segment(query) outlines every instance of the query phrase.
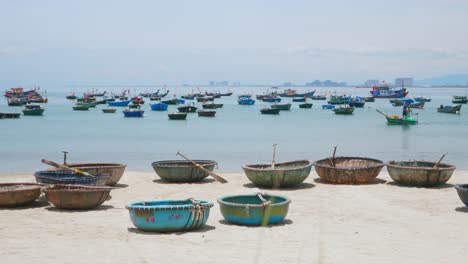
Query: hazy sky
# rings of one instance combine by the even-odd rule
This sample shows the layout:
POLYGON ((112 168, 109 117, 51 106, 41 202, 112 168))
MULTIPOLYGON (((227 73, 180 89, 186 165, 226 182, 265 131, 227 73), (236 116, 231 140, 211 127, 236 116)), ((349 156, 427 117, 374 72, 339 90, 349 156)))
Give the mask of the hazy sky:
POLYGON ((273 83, 287 81, 298 83, 319 79, 330 79, 338 81, 360 82, 370 78, 389 79, 399 76, 412 76, 419 79, 451 73, 468 73, 468 1, 457 0, 404 0, 381 1, 377 0, 277 1, 233 0, 153 1, 52 1, 0 0, 0 86, 27 85, 33 83, 139 83, 177 84, 184 83, 205 83, 211 80, 240 81, 244 83, 273 83))

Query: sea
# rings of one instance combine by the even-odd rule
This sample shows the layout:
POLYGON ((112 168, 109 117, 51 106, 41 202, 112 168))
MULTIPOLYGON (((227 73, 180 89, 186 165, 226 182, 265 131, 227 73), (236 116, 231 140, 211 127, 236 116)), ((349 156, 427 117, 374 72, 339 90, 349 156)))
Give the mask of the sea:
MULTIPOLYGON (((218 162, 218 172, 241 172, 244 164, 271 163, 273 156, 273 144, 277 144, 276 162, 304 159, 313 161, 331 156, 336 145, 338 156, 370 157, 384 160, 421 160, 436 161, 447 152, 444 162, 451 163, 461 169, 468 169, 468 105, 462 107, 460 114, 445 114, 437 112, 437 106, 451 104, 452 95, 466 95, 466 88, 408 88, 410 97, 424 96, 432 99, 422 110, 412 109, 419 120, 419 124, 411 126, 387 125, 385 117, 374 110, 378 109, 392 115, 401 115, 402 107, 393 107, 387 98, 367 103, 364 108, 357 108, 353 115, 336 115, 332 110, 323 110, 321 106, 327 101, 308 100, 313 104, 312 109, 301 109, 294 102, 290 111, 283 111, 278 115, 262 115, 259 110, 271 104, 256 100, 253 106, 237 105, 237 94, 261 94, 272 90, 266 87, 201 87, 201 92, 234 92, 233 96, 216 99, 216 103, 223 103, 224 107, 216 110, 216 117, 210 118, 190 114, 185 121, 168 120, 168 112, 177 112, 177 106, 170 106, 167 112, 151 111, 149 98, 142 107, 145 111, 144 118, 124 118, 122 111, 126 108, 117 108, 116 114, 106 114, 101 111, 108 106, 100 105, 88 111, 72 111, 73 102, 64 97, 74 91, 79 95, 92 89, 91 87, 77 88, 55 86, 51 87, 41 87, 41 92, 47 91, 48 103, 43 105, 46 110, 43 116, 22 116, 18 119, 0 119, 0 173, 31 173, 48 168, 40 160, 47 159, 62 163, 63 159, 62 151, 68 151, 68 162, 114 162, 128 164, 127 170, 136 171, 152 171, 151 163, 155 161, 182 159, 175 154, 179 151, 191 159, 209 159, 218 162)), ((317 90, 316 94, 329 94, 360 96, 369 96, 369 88, 353 88, 349 87, 329 88, 293 87, 299 92, 317 90)), ((153 92, 162 88, 152 87, 102 87, 92 87, 101 91, 118 93, 128 88, 133 96, 141 92, 153 92)), ((168 87, 170 92, 167 99, 197 91, 195 87, 168 87)), ((6 99, 0 99, 0 112, 21 112, 22 107, 8 107, 6 99)), ((292 102, 291 98, 283 98, 281 103, 292 102)), ((201 109, 201 103, 193 102, 201 109)))

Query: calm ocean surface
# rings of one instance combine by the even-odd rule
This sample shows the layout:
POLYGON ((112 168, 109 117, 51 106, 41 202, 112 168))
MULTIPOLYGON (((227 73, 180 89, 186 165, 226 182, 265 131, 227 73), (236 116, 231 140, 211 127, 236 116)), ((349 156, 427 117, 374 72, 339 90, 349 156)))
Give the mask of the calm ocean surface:
MULTIPOLYGON (((218 110, 215 118, 204 118, 190 113, 186 121, 168 121, 167 112, 150 111, 148 98, 143 107, 146 116, 142 118, 124 118, 120 107, 116 114, 105 114, 100 110, 107 106, 101 105, 89 111, 72 111, 72 102, 64 99, 71 89, 55 87, 47 88, 49 103, 44 105, 46 109, 43 117, 25 116, 15 120, 0 119, 0 172, 31 172, 46 168, 39 160, 43 158, 62 162, 62 150, 70 151, 68 162, 120 162, 128 165, 128 170, 152 171, 151 162, 166 159, 180 159, 175 155, 178 150, 194 159, 213 159, 219 163, 219 172, 240 172, 243 163, 271 162, 273 144, 278 143, 277 160, 282 161, 297 159, 317 160, 331 155, 334 146, 338 145, 337 155, 374 157, 386 161, 396 159, 420 159, 437 161, 444 152, 449 152, 445 160, 462 169, 468 169, 468 106, 463 106, 461 115, 437 113, 436 108, 441 104, 451 104, 451 95, 465 95, 465 89, 451 88, 409 88, 409 97, 422 96, 434 99, 421 110, 413 110, 419 114, 419 124, 414 126, 388 126, 384 117, 366 106, 379 109, 390 114, 401 115, 401 107, 392 107, 388 99, 377 99, 375 103, 366 103, 365 108, 357 109, 352 116, 335 115, 333 111, 320 109, 324 101, 311 101, 314 105, 312 109, 298 109, 298 103, 293 103, 292 111, 282 111, 279 116, 261 115, 259 109, 270 104, 258 101, 252 106, 238 106, 236 94, 246 93, 262 94, 267 88, 204 88, 203 91, 235 92, 233 96, 217 99, 216 103, 224 103, 224 107, 218 110)), ((358 88, 317 89, 322 92, 368 96, 370 89, 358 88)), ((0 99, 0 112, 20 112, 23 107, 8 107, 5 99, 0 99)), ((170 96, 190 93, 193 88, 171 88, 170 96)), ((131 92, 154 91, 158 89, 132 87, 131 92)), ((124 89, 104 87, 98 90, 119 93, 124 89)), ((169 106, 169 112, 176 111, 176 106, 169 106)), ((291 102, 291 98, 283 98, 282 103, 291 102)), ((309 88, 294 88, 300 91, 309 91, 309 88)), ((78 94, 88 89, 76 90, 78 94)))

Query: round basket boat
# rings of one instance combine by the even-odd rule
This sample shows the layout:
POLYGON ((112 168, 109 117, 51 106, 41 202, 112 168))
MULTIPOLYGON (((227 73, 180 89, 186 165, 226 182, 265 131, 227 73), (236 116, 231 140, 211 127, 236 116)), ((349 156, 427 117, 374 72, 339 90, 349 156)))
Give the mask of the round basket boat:
POLYGON ((242 166, 243 169, 248 179, 253 183, 258 186, 272 188, 277 188, 288 187, 296 185, 301 183, 309 176, 312 166, 312 162, 305 160, 299 160, 293 161, 274 164, 276 165, 273 169, 272 164, 262 164, 246 165, 242 166))
POLYGON ((40 196, 41 192, 41 186, 37 184, 31 183, 4 183, 0 185, 0 207, 15 207, 25 205, 33 202, 40 196))
POLYGON ((441 163, 439 164, 438 168, 434 168, 437 162, 417 161, 390 161, 387 165, 387 169, 391 178, 397 183, 403 185, 426 187, 436 186, 444 183, 448 181, 451 177, 456 167, 452 165, 441 163))
POLYGON ((147 201, 132 203, 126 206, 129 211, 131 220, 135 227, 144 231, 167 232, 188 231, 197 229, 205 225, 209 217, 210 209, 213 205, 211 202, 199 200, 188 199, 186 200, 171 200, 147 201))
POLYGON ((44 192, 48 201, 56 207, 61 209, 82 210, 86 210, 94 208, 100 205, 111 197, 109 195, 112 188, 104 186, 97 186, 75 185, 62 185, 58 184, 49 186, 43 189, 43 193, 44 192))
POLYGON ((458 185, 455 185, 455 188, 459 196, 459 197, 464 204, 468 207, 468 184, 462 184, 458 185))
POLYGON ((54 170, 48 171, 39 171, 33 174, 36 178, 36 182, 44 184, 68 184, 91 185, 105 185, 110 175, 94 175, 97 177, 92 177, 86 176, 72 172, 68 171, 54 170))
POLYGON ((267 194, 263 195, 264 199, 272 203, 269 205, 265 206, 263 201, 256 195, 252 194, 253 195, 244 195, 226 196, 218 199, 218 204, 219 202, 221 212, 225 220, 233 224, 253 226, 258 226, 265 222, 269 224, 276 224, 282 222, 288 213, 289 205, 291 201, 289 198, 277 195, 269 195, 267 194), (270 210, 268 214, 266 210, 270 210), (264 218, 268 216, 268 220, 264 218))
POLYGON ((359 157, 335 157, 334 161, 335 165, 334 167, 330 158, 319 160, 314 163, 315 169, 320 178, 327 182, 335 184, 366 184, 372 182, 378 175, 385 165, 381 160, 359 157))
POLYGON ((89 173, 93 175, 110 175, 105 184, 111 186, 116 185, 122 177, 125 170, 126 166, 125 164, 111 163, 73 163, 71 164, 67 164, 68 167, 82 170, 89 173))
MULTIPOLYGON (((206 172, 197 168, 194 164, 189 161, 181 160, 166 160, 162 161, 153 162, 152 166, 156 173, 163 179, 172 182, 193 182, 200 181, 209 175, 206 172)), ((217 165, 217 162, 212 160, 195 160, 193 161, 210 171, 213 171, 215 166, 217 165)))

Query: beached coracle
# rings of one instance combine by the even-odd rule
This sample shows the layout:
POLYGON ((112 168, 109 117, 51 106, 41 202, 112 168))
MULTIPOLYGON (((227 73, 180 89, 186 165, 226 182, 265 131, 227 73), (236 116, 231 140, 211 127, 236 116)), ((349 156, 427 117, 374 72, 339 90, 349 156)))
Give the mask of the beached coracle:
POLYGON ((298 160, 296 161, 285 162, 273 164, 262 164, 244 165, 242 167, 248 179, 253 183, 258 186, 272 188, 278 188, 294 186, 303 182, 309 175, 312 167, 312 163, 306 160, 298 160))
POLYGON ((31 183, 4 183, 0 185, 0 207, 15 207, 25 205, 33 202, 40 196, 41 192, 41 186, 37 184, 31 183))
POLYGON ((321 179, 327 182, 335 184, 364 184, 369 183, 375 179, 385 165, 382 161, 370 158, 354 157, 341 157, 329 158, 319 160, 314 163, 315 169, 321 179))
POLYGON ((100 205, 110 198, 109 194, 112 189, 111 187, 99 186, 71 185, 63 185, 59 184, 49 186, 43 189, 43 193, 44 192, 48 201, 56 207, 61 209, 80 210, 85 210, 92 209, 100 205))
POLYGON ((205 225, 209 217, 210 209, 213 205, 211 202, 191 199, 185 200, 175 200, 145 201, 133 203, 126 206, 129 211, 130 218, 135 227, 144 231, 167 232, 188 231, 198 229, 205 225))
POLYGON ((283 221, 287 214, 291 200, 284 196, 267 194, 261 195, 250 194, 252 195, 242 195, 226 196, 218 199, 218 201, 222 215, 226 221, 233 224, 253 226, 277 224, 283 221))
POLYGON ((105 185, 110 175, 94 175, 97 177, 92 177, 86 176, 72 172, 68 171, 58 170, 50 170, 48 171, 39 171, 34 174, 37 183, 50 184, 69 184, 92 185, 105 185))
POLYGON ((391 178, 397 183, 402 185, 406 185, 423 187, 427 187, 436 186, 444 183, 448 181, 451 177, 456 167, 452 165, 441 163, 435 168, 436 162, 420 161, 390 161, 387 165, 387 169, 391 178))
MULTIPOLYGON (((158 176, 165 180, 173 182, 193 182, 200 181, 208 176, 208 173, 196 167, 192 162, 184 160, 165 160, 163 161, 152 162, 152 166, 158 176)), ((218 162, 211 160, 195 160, 193 161, 210 171, 213 171, 218 162)))
POLYGON ((459 197, 464 204, 468 207, 468 184, 462 184, 458 185, 455 185, 455 188, 459 196, 459 197))
POLYGON ((78 169, 89 173, 93 175, 109 175, 109 176, 105 184, 111 186, 116 185, 123 175, 125 170, 126 166, 125 164, 113 163, 74 163, 70 164, 66 164, 69 168, 78 169))

